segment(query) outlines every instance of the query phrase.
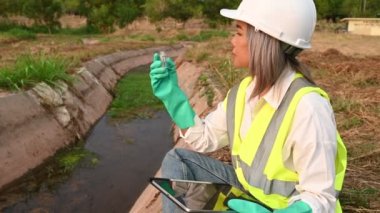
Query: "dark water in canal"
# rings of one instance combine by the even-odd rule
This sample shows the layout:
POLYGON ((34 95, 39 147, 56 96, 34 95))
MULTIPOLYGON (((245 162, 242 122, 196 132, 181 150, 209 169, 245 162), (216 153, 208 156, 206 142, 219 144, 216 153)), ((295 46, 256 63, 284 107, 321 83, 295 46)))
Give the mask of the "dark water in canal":
MULTIPOLYGON (((15 203, 0 210, 2 212, 128 212, 137 198, 147 185, 149 176, 153 176, 158 169, 165 153, 172 147, 172 140, 170 130, 171 122, 166 112, 161 111, 154 114, 153 118, 147 119, 137 119, 126 122, 111 122, 107 116, 103 117, 92 130, 85 143, 85 149, 89 150, 97 155, 99 159, 98 163, 92 167, 77 167, 68 180, 59 184, 52 190, 43 187, 36 193, 25 195, 25 197, 15 203)), ((2 195, 0 203, 8 200, 2 195)))

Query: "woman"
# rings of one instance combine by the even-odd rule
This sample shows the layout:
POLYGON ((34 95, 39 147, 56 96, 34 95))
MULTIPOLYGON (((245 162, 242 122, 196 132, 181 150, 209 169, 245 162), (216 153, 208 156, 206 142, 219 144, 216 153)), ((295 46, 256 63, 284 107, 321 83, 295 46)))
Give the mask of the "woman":
MULTIPOLYGON (((166 156, 162 165, 162 175, 167 178, 207 181, 227 183, 243 189, 277 212, 342 212, 337 197, 342 187, 346 164, 346 150, 337 132, 333 111, 326 93, 314 85, 309 73, 295 58, 300 51, 311 47, 311 39, 316 21, 316 12, 313 0, 243 0, 237 10, 221 10, 221 15, 236 20, 236 33, 231 41, 234 67, 249 68, 250 77, 245 78, 240 84, 232 88, 223 102, 218 105, 217 109, 202 120, 195 114, 182 90, 178 87, 175 66, 172 60, 167 60, 167 67, 162 67, 158 54, 154 56, 150 75, 154 94, 161 99, 173 120, 181 129, 180 134, 197 152, 181 149, 172 149, 166 156), (230 144, 233 166, 227 165, 198 153, 214 151, 230 144)), ((228 201, 228 206, 238 212, 270 212, 259 204, 237 199, 228 201)), ((173 212, 175 207, 169 202, 164 200, 164 212, 173 212)))

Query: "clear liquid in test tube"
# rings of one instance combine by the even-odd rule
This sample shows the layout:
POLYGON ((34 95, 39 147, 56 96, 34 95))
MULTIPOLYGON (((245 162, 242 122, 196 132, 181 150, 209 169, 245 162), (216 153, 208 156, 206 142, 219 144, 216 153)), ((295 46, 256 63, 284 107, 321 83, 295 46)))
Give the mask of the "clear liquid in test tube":
POLYGON ((159 53, 160 59, 162 63, 162 67, 166 67, 166 59, 167 57, 165 52, 164 51, 160 51, 159 53))

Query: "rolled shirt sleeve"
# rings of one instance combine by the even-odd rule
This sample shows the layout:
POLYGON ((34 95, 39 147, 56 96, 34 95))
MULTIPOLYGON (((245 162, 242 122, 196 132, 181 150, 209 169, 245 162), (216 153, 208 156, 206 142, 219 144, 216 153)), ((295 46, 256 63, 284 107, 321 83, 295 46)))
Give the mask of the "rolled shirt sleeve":
POLYGON ((223 106, 223 102, 220 102, 217 107, 216 110, 208 114, 205 119, 201 119, 196 115, 194 119, 195 123, 194 127, 190 127, 184 135, 180 132, 180 137, 184 138, 185 142, 192 146, 195 151, 202 152, 211 152, 219 149, 223 147, 228 145, 228 138, 226 124, 226 112, 223 106))
POLYGON ((299 183, 295 188, 300 194, 295 196, 290 199, 290 203, 301 200, 309 204, 314 213, 321 212, 335 212, 336 201, 334 185, 335 177, 335 159, 337 150, 336 127, 333 111, 327 100, 323 98, 317 93, 311 93, 304 96, 301 100, 297 108, 292 127, 293 131, 290 132, 284 151, 284 161, 286 166, 291 168, 299 174, 299 183))

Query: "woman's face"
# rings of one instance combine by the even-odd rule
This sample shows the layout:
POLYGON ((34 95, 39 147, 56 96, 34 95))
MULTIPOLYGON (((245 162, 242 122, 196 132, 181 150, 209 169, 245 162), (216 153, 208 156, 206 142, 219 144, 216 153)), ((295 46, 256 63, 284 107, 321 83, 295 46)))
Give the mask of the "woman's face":
POLYGON ((248 48, 247 31, 247 26, 246 22, 236 21, 236 32, 233 37, 231 41, 232 47, 233 47, 232 51, 232 55, 233 63, 236 68, 248 68, 249 64, 249 52, 248 48))

